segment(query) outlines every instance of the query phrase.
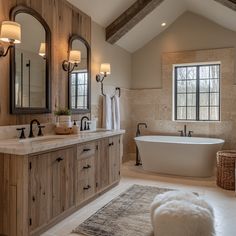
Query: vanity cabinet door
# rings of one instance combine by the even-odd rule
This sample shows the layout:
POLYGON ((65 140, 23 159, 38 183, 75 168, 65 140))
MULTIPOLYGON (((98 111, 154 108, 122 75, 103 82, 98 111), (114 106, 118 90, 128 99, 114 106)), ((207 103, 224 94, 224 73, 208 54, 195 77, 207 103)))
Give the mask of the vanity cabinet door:
POLYGON ((29 167, 29 228, 30 232, 31 232, 39 227, 47 224, 50 220, 52 218, 51 209, 50 207, 52 203, 52 193, 51 189, 52 189, 51 177, 52 171, 51 173, 50 153, 46 154, 38 155, 30 158, 29 167))
POLYGON ((73 148, 69 148, 57 151, 51 153, 51 157, 52 179, 52 217, 56 217, 61 213, 71 208, 75 205, 75 169, 75 149, 73 148))
POLYGON ((109 186, 109 152, 108 154, 109 148, 108 150, 109 144, 109 139, 107 138, 100 140, 98 146, 98 154, 96 160, 96 191, 99 192, 103 190, 109 186))
POLYGON ((93 142, 86 144, 82 145, 78 145, 77 152, 77 183, 76 190, 77 192, 76 197, 77 201, 77 205, 79 205, 86 200, 94 196, 96 187, 95 184, 95 160, 97 156, 97 142, 93 142))
POLYGON ((120 165, 121 161, 120 154, 120 136, 117 136, 109 138, 109 152, 108 150, 109 156, 109 184, 112 184, 120 180, 120 165))

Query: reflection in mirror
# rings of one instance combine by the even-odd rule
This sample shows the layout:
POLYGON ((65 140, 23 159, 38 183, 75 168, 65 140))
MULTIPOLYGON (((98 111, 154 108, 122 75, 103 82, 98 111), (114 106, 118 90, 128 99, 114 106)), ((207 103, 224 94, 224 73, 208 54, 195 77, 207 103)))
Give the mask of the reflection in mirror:
POLYGON ((16 45, 15 50, 16 73, 15 76, 15 102, 17 108, 29 108, 33 107, 44 108, 46 105, 46 91, 45 87, 46 83, 46 61, 44 60, 45 52, 45 46, 44 49, 44 54, 42 57, 42 45, 45 45, 46 35, 44 28, 38 20, 31 15, 24 13, 18 13, 15 18, 16 22, 20 23, 22 27, 22 44, 16 45))
POLYGON ((47 23, 38 12, 28 7, 21 5, 19 5, 11 10, 11 20, 18 22, 21 26, 21 44, 16 45, 11 52, 11 92, 10 96, 11 102, 11 113, 18 114, 49 113, 51 104, 50 97, 50 76, 51 54, 51 32, 47 23))
POLYGON ((90 102, 89 96, 90 86, 90 73, 89 69, 91 67, 89 66, 90 60, 90 49, 88 45, 84 40, 77 36, 74 36, 70 41, 70 50, 76 50, 81 52, 81 61, 75 67, 72 73, 70 73, 69 86, 69 107, 74 113, 78 113, 89 112, 90 106, 89 102, 90 102))

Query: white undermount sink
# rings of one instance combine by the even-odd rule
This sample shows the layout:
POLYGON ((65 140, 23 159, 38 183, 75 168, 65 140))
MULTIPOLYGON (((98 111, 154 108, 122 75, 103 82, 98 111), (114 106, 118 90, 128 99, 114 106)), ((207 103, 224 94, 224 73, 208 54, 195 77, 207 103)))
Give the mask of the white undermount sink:
POLYGON ((21 143, 38 143, 47 142, 61 140, 67 138, 64 136, 58 136, 55 135, 51 136, 45 136, 32 138, 22 139, 18 141, 21 143))

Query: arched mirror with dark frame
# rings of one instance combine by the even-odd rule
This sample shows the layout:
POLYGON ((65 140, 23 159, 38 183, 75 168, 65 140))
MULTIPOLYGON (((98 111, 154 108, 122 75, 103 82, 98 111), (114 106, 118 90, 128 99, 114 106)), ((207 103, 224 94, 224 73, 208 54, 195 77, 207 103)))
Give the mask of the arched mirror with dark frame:
POLYGON ((78 35, 72 35, 69 40, 69 52, 75 50, 80 51, 81 57, 80 62, 76 64, 72 72, 68 73, 68 82, 69 80, 68 87, 68 106, 70 110, 71 110, 73 114, 78 114, 89 113, 91 110, 91 55, 91 51, 89 43, 85 39, 78 35))
POLYGON ((10 95, 10 110, 12 114, 32 114, 51 113, 51 85, 51 42, 51 32, 47 23, 37 11, 25 6, 17 6, 11 10, 11 20, 18 22, 21 26, 21 43, 17 44, 11 52, 11 64, 10 95))

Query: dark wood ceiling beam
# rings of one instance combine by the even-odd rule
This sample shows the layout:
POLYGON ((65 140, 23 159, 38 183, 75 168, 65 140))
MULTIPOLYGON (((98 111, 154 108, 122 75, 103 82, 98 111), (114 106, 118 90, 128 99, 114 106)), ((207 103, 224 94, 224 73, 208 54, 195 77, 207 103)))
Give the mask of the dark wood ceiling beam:
POLYGON ((235 11, 236 11, 236 0, 215 0, 215 1, 220 3, 225 6, 235 11))
POLYGON ((106 41, 107 41, 112 44, 116 43, 118 40, 128 32, 136 25, 145 17, 164 1, 165 0, 138 0, 122 14, 112 23, 106 28, 106 41))

